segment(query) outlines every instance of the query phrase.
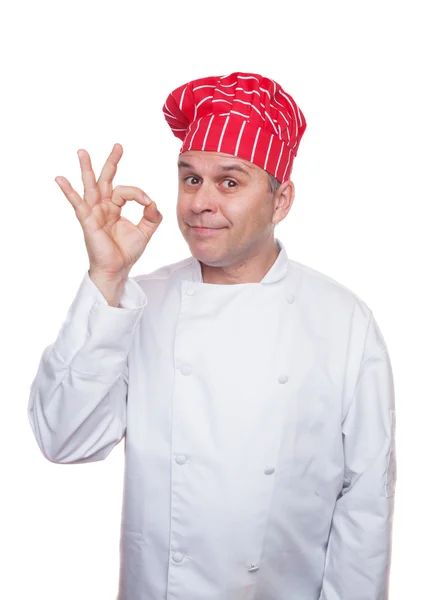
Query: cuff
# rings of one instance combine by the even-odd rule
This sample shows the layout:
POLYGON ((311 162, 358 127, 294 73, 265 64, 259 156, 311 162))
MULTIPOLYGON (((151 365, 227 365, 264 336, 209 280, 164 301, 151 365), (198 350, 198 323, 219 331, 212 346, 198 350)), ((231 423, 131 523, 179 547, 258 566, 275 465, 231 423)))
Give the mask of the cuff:
POLYGON ((147 302, 147 297, 136 281, 129 277, 126 281, 123 293, 118 307, 111 307, 86 272, 75 297, 68 311, 66 319, 62 326, 55 344, 53 348, 62 361, 77 370, 88 373, 96 373, 103 370, 103 360, 108 364, 108 368, 119 374, 122 370, 128 354, 134 333, 140 321, 147 302))

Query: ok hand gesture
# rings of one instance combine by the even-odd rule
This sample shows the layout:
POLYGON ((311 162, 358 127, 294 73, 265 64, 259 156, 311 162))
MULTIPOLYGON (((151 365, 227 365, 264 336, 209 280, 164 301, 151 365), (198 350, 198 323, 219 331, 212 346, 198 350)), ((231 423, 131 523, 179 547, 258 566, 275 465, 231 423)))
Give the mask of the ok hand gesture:
POLYGON ((83 200, 65 177, 57 176, 55 180, 71 204, 82 227, 90 264, 90 274, 107 279, 126 278, 133 265, 137 262, 163 218, 156 205, 140 188, 131 186, 118 186, 113 189, 113 180, 124 149, 120 144, 115 144, 97 180, 93 171, 89 154, 86 150, 79 150, 78 154, 84 187, 83 200), (143 216, 136 225, 121 216, 121 208, 131 199, 144 206, 143 216))

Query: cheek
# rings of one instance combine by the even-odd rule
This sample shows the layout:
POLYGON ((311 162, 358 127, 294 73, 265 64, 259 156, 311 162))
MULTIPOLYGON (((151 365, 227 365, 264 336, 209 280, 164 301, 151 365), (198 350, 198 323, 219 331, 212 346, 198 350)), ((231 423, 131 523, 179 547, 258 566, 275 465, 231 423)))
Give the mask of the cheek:
POLYGON ((176 208, 176 212, 178 216, 182 216, 189 213, 188 205, 188 201, 187 203, 184 195, 179 195, 178 198, 176 208))
POLYGON ((251 199, 250 201, 246 199, 246 204, 240 208, 239 215, 239 219, 243 228, 252 228, 260 224, 265 222, 266 218, 268 218, 268 211, 266 210, 265 199, 261 202, 257 201, 257 199, 251 199))

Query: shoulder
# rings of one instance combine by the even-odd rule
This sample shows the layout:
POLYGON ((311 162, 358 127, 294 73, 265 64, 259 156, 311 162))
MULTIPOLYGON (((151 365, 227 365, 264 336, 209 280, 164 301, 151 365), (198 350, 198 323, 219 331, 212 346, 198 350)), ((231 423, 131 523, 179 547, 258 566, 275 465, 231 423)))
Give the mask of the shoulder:
POLYGON ((350 336, 354 335, 354 331, 363 332, 365 343, 365 350, 368 355, 382 352, 386 348, 386 343, 375 316, 367 302, 355 292, 333 278, 313 268, 294 260, 289 260, 290 266, 297 276, 299 297, 304 306, 320 321, 331 324, 339 324, 343 328, 347 329, 350 336))
POLYGON ((361 309, 370 312, 370 309, 365 301, 357 294, 352 290, 333 278, 317 270, 290 258, 289 262, 291 267, 297 275, 300 289, 302 293, 318 294, 320 299, 326 302, 339 302, 351 305, 359 305, 361 309))

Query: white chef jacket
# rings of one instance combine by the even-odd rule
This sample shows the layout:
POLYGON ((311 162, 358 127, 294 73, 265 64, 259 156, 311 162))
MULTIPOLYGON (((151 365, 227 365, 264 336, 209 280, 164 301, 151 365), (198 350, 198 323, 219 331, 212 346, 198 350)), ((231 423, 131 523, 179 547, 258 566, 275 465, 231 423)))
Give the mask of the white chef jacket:
POLYGON ((56 463, 80 463, 103 460, 121 440, 125 439, 125 475, 121 534, 119 600, 386 600, 391 552, 391 533, 395 484, 394 403, 393 379, 387 346, 370 309, 357 295, 322 273, 288 258, 283 243, 276 238, 280 254, 261 282, 226 285, 203 283, 200 263, 194 257, 127 279, 119 307, 111 307, 86 273, 56 340, 44 350, 31 390, 28 413, 33 431, 44 457, 56 463))

